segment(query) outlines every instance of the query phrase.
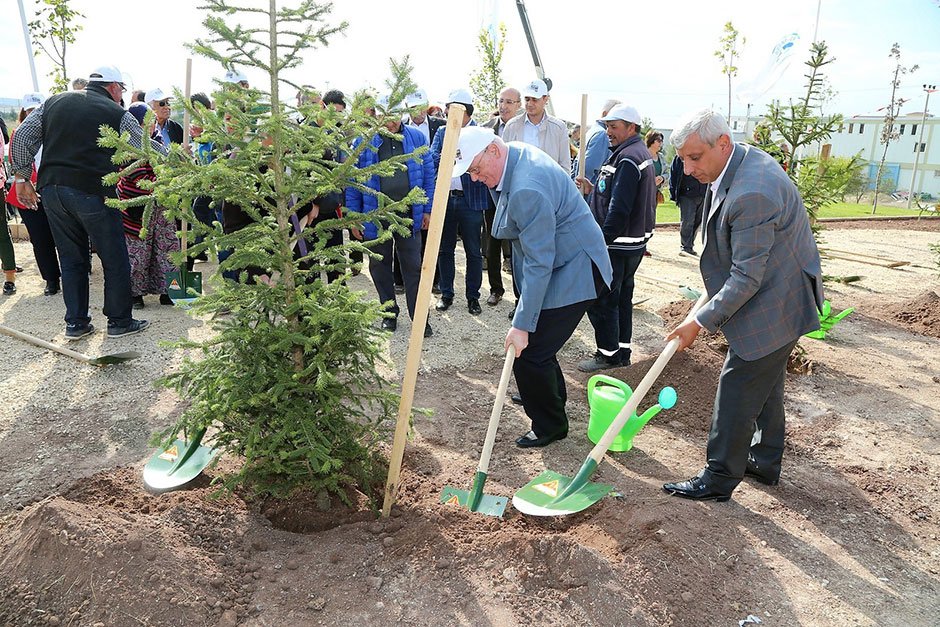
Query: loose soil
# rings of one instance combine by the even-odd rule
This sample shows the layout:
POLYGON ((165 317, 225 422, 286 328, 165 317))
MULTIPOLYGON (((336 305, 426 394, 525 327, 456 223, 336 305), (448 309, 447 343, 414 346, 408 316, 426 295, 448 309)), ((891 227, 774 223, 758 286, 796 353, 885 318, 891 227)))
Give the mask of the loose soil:
MULTIPOLYGON (((210 472, 181 491, 156 496, 142 490, 140 470, 152 452, 147 437, 181 411, 179 399, 151 382, 177 366, 184 354, 157 348, 159 340, 210 334, 205 321, 147 302, 153 328, 133 338, 106 341, 97 334, 79 348, 91 354, 138 349, 144 357, 123 366, 95 369, 3 337, 0 437, 6 467, 0 479, 0 625, 571 625, 732 625, 752 614, 768 625, 934 625, 940 608, 940 380, 937 270, 926 247, 937 233, 910 229, 886 239, 880 222, 861 229, 828 228, 825 237, 830 246, 914 262, 897 270, 827 259, 826 274, 864 274, 861 282, 826 286, 834 310, 857 308, 822 340, 800 341, 815 369, 787 379, 788 430, 782 480, 776 488, 745 480, 728 503, 692 503, 663 494, 661 483, 691 476, 701 468, 723 348, 719 338, 704 337, 671 360, 655 386, 675 386, 680 400, 637 434, 633 450, 605 457, 593 480, 615 486, 613 494, 576 516, 529 518, 510 506, 502 520, 439 504, 443 486, 467 488, 473 477, 501 367, 501 345, 511 304, 504 301, 475 318, 459 307, 430 316, 436 334, 426 342, 414 405, 434 410, 415 417, 414 433, 406 448, 400 494, 389 518, 376 518, 364 494, 349 492, 353 507, 309 493, 284 502, 247 502, 238 495, 214 497, 210 472)), ((541 450, 520 451, 512 441, 529 427, 521 409, 506 401, 485 492, 507 497, 546 467, 572 475, 589 451, 586 376, 574 366, 593 350, 593 332, 586 320, 559 355, 568 384, 570 437, 541 450)), ((691 306, 673 290, 638 281, 638 295, 651 299, 635 310, 634 364, 605 373, 636 386, 663 346, 662 337, 691 306)), ((61 300, 43 297, 28 245, 16 244, 18 258, 25 267, 16 296, 0 301, 1 322, 61 343, 61 300)), ((642 272, 700 286, 696 260, 676 256, 677 234, 664 230, 655 236, 642 272)), ((397 379, 402 375, 410 327, 404 316, 387 346, 397 379)), ((95 267, 91 307, 100 311, 101 272, 95 267)), ((371 294, 365 272, 352 285, 371 294)))

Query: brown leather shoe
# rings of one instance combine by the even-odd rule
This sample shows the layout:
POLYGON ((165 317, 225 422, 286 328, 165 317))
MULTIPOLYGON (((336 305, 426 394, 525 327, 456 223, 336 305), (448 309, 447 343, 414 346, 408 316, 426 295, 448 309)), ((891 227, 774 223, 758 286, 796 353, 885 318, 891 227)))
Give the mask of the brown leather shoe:
POLYGON ((502 293, 491 293, 487 299, 486 304, 489 306, 493 306, 497 305, 502 298, 502 293))

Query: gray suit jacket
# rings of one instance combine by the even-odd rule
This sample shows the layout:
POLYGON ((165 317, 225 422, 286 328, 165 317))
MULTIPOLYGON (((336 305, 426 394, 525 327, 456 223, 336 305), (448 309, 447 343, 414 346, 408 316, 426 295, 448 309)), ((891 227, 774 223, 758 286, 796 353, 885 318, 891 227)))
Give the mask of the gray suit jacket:
POLYGON ((708 216, 703 233, 707 241, 700 260, 701 271, 710 300, 695 318, 711 332, 722 330, 734 352, 748 362, 769 354, 806 333, 820 328, 817 310, 822 308, 823 294, 820 259, 803 203, 796 188, 776 161, 760 149, 739 144, 734 148, 728 168, 717 192, 717 207, 708 216))
POLYGON ((531 332, 535 330, 541 310, 562 307, 597 297, 593 278, 592 263, 598 268, 608 286, 612 278, 612 269, 603 236, 586 203, 566 171, 539 149, 517 141, 509 145, 508 160, 496 206, 492 235, 498 239, 510 240, 513 248, 512 260, 514 279, 520 292, 513 324, 516 328, 531 332))

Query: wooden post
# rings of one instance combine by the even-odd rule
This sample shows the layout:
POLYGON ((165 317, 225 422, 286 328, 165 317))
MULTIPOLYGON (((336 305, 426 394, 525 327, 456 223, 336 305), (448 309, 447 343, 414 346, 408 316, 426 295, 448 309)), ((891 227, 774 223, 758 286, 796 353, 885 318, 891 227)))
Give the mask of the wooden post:
MULTIPOLYGON (((187 58, 186 63, 185 88, 184 94, 186 102, 184 106, 183 131, 183 150, 189 150, 190 134, 190 117, 189 110, 184 107, 190 103, 191 88, 192 58, 187 58)), ((181 221, 181 229, 182 233, 181 242, 181 249, 185 256, 187 249, 187 236, 188 224, 184 217, 181 221)), ((186 282, 184 276, 185 269, 181 269, 181 279, 183 279, 183 288, 185 293, 186 287, 186 282)), ((184 261, 184 264, 188 262, 184 261)))
POLYGON ((427 241, 422 267, 409 345, 393 444, 391 452, 382 513, 382 517, 388 517, 398 494, 402 459, 407 438, 418 370, 431 297, 433 278, 437 262, 443 224, 447 206, 460 131, 464 117, 465 109, 461 104, 451 104, 448 110, 445 139, 443 144, 434 195, 427 241))
POLYGON ((582 94, 581 103, 581 121, 579 147, 579 160, 578 177, 583 178, 585 173, 585 163, 586 139, 587 107, 588 95, 586 94, 582 94))

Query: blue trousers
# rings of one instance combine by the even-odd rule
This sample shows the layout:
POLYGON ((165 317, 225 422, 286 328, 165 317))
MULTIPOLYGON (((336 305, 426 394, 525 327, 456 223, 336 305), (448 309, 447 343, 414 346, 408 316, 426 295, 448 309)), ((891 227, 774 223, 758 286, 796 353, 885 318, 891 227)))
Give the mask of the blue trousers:
POLYGON ((40 191, 61 263, 63 297, 66 305, 65 321, 69 325, 82 326, 90 322, 89 301, 89 286, 90 258, 88 252, 89 238, 101 262, 104 273, 104 302, 103 313, 107 316, 109 325, 126 326, 132 321, 130 268, 120 212, 105 206, 104 197, 86 193, 79 189, 57 185, 47 185, 40 191))
POLYGON ((634 276, 643 258, 643 253, 626 255, 611 249, 609 254, 613 271, 612 283, 609 290, 603 289, 597 299, 587 311, 588 317, 595 331, 595 338, 598 349, 608 356, 612 356, 622 349, 628 348, 632 338, 632 303, 635 280, 634 276))
POLYGON ((443 226, 438 263, 440 274, 440 288, 443 297, 454 298, 455 262, 455 253, 458 230, 462 239, 467 261, 465 294, 467 299, 479 299, 482 280, 482 261, 481 238, 484 211, 471 209, 465 197, 450 196, 443 226))

